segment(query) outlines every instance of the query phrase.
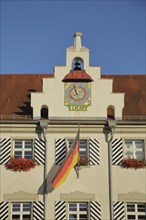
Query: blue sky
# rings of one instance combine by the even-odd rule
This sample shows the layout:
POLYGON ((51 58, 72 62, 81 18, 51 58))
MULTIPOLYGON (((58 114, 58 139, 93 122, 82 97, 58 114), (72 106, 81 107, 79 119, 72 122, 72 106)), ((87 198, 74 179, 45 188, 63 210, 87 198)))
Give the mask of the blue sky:
POLYGON ((53 73, 53 66, 65 65, 65 49, 73 44, 73 38, 74 32, 83 32, 82 44, 90 49, 90 65, 97 66, 101 66, 101 70, 102 74, 141 74, 146 73, 145 60, 146 19, 146 0, 100 0, 76 0, 72 1, 68 0, 64 1, 60 0, 21 0, 17 1, 13 0, 1 0, 1 73, 53 73))

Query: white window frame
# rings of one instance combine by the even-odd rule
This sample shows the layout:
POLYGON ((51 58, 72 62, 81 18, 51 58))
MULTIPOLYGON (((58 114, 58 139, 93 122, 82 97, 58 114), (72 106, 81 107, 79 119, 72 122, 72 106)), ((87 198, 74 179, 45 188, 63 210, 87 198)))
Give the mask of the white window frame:
POLYGON ((77 215, 77 216, 76 220, 80 220, 80 216, 81 214, 86 215, 87 215, 87 218, 85 219, 89 219, 89 203, 84 201, 83 202, 79 201, 81 202, 75 202, 77 201, 73 202, 69 202, 67 203, 67 207, 68 211, 67 212, 68 214, 67 219, 69 220, 73 220, 69 218, 69 215, 73 214, 77 215), (76 211, 70 211, 69 208, 70 204, 76 204, 76 209, 77 207, 76 211), (87 205, 87 207, 86 211, 81 211, 80 208, 80 204, 84 204, 83 203, 87 205))
POLYGON ((30 138, 26 139, 21 139, 15 138, 13 141, 13 145, 12 154, 13 158, 15 156, 15 152, 20 151, 22 152, 22 156, 21 157, 25 159, 26 159, 25 154, 25 152, 31 152, 32 153, 32 157, 29 159, 33 159, 34 157, 34 140, 30 138), (32 143, 32 147, 30 148, 25 148, 25 142, 28 142, 26 141, 31 141, 32 143), (22 143, 22 148, 17 148, 16 149, 15 144, 17 141, 21 141, 22 143))
POLYGON ((12 216, 15 215, 19 215, 19 217, 20 215, 19 220, 23 220, 23 215, 30 215, 30 219, 32 219, 32 203, 30 202, 12 202, 11 205, 11 220, 13 220, 12 216), (16 204, 20 204, 20 211, 13 211, 13 205, 16 204), (23 208, 24 203, 25 204, 30 204, 30 211, 24 211, 23 208))
MULTIPOLYGON (((86 141, 86 155, 85 156, 81 156, 81 155, 80 153, 80 157, 83 157, 84 159, 84 157, 88 159, 89 159, 89 140, 85 138, 80 139, 80 142, 82 141, 86 141)), ((73 138, 69 138, 67 141, 67 147, 69 151, 69 141, 74 141, 74 139, 73 138)), ((81 148, 80 147, 80 143, 79 144, 79 153, 85 151, 81 148)))
POLYGON ((140 215, 141 216, 145 216, 146 218, 146 203, 128 203, 127 201, 126 206, 126 220, 132 220, 132 218, 129 218, 127 217, 131 215, 132 217, 132 215, 136 218, 133 220, 139 220, 138 216, 140 215), (145 211, 144 212, 142 211, 143 212, 138 211, 138 206, 140 205, 144 205, 145 207, 145 211), (129 211, 128 209, 128 205, 133 205, 134 209, 134 211, 129 211))
POLYGON ((145 158, 145 143, 144 139, 134 139, 130 138, 132 139, 125 138, 124 141, 124 158, 131 158, 138 159, 136 153, 137 152, 143 152, 143 158, 140 159, 144 160, 145 158), (139 141, 143 142, 143 150, 142 148, 140 149, 136 148, 136 143, 134 142, 139 141), (130 148, 127 148, 126 141, 131 141, 132 142, 132 146, 134 147, 130 148), (127 156, 126 153, 128 151, 129 151, 133 154, 131 156, 127 156))

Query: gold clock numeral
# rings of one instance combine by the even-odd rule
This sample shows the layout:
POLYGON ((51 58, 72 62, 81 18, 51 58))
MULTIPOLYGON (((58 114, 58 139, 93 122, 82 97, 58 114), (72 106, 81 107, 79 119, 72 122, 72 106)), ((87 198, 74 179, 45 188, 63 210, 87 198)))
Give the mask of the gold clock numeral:
POLYGON ((70 111, 87 111, 87 107, 89 106, 81 105, 76 106, 78 105, 71 105, 69 106, 68 106, 70 111))

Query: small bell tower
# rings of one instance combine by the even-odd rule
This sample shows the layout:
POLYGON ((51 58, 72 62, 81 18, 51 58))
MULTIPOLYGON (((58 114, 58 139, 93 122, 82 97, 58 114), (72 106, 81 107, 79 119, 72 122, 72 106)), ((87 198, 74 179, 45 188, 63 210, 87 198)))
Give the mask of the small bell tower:
POLYGON ((66 50, 66 66, 70 68, 71 69, 73 69, 74 64, 77 71, 77 68, 82 68, 80 69, 85 70, 87 71, 89 67, 89 49, 85 47, 82 46, 82 42, 81 41, 82 37, 82 33, 80 32, 75 32, 74 35, 74 46, 68 47, 66 50))

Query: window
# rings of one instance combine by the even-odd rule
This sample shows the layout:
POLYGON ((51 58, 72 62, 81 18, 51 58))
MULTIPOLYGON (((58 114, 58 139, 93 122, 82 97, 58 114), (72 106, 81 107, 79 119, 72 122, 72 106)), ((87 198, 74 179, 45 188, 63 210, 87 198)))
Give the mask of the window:
POLYGON ((127 218, 125 219, 130 220, 137 220, 146 219, 146 204, 142 203, 136 204, 132 203, 128 203, 127 205, 126 203, 126 210, 127 218))
MULTIPOLYGON (((80 140, 79 146, 79 150, 80 158, 88 158, 88 150, 87 152, 88 146, 88 141, 85 139, 81 139, 83 140, 80 140)), ((74 140, 68 140, 69 148, 70 148, 74 140)))
POLYGON ((31 140, 14 140, 13 155, 16 159, 17 158, 21 157, 25 159, 32 159, 32 155, 33 141, 31 140))
POLYGON ((131 158, 140 159, 144 159, 144 141, 142 140, 125 140, 125 147, 124 152, 125 150, 124 154, 126 158, 131 158))
POLYGON ((11 206, 11 219, 14 220, 30 220, 31 218, 31 203, 12 203, 11 206))
POLYGON ((68 203, 68 219, 71 220, 86 220, 90 219, 88 217, 88 203, 84 202, 74 203, 76 202, 70 202, 72 203, 68 203))

